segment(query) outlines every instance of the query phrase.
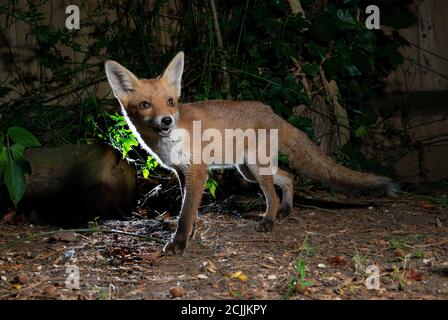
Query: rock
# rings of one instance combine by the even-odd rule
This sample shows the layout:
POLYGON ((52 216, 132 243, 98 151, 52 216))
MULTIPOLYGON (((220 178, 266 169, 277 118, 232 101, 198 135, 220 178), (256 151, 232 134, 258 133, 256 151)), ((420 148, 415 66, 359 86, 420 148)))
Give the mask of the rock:
POLYGON ((51 285, 50 285, 46 287, 45 287, 43 291, 44 294, 48 296, 52 296, 56 295, 57 292, 57 288, 55 286, 51 285))
POLYGON ((406 252, 403 252, 405 251, 401 249, 397 249, 395 252, 395 255, 398 257, 404 257, 406 256, 406 252))
POLYGON ((23 285, 27 283, 28 283, 28 275, 25 273, 21 273, 17 275, 14 279, 14 283, 22 284, 23 285))
POLYGON ((305 294, 307 292, 308 288, 308 287, 298 282, 295 286, 294 289, 295 292, 299 294, 305 294))
POLYGON ((185 295, 186 291, 182 286, 175 286, 170 288, 170 293, 171 297, 176 298, 183 297, 185 295))
POLYGON ((62 232, 54 234, 47 240, 51 243, 52 242, 60 241, 63 242, 72 242, 76 240, 77 236, 75 232, 62 232))

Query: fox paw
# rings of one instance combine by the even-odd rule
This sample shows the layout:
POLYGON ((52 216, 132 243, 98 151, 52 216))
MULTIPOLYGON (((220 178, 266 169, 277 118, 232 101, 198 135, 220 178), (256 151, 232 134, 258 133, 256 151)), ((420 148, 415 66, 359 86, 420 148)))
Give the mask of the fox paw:
POLYGON ((165 246, 163 250, 163 253, 166 255, 183 255, 187 246, 187 241, 181 240, 170 240, 165 246))
POLYGON ((292 208, 293 209, 291 205, 287 204, 283 204, 278 211, 277 216, 280 220, 281 219, 288 217, 292 212, 292 208))
POLYGON ((274 224, 273 220, 269 218, 263 218, 263 220, 257 224, 256 229, 256 231, 261 232, 269 232, 273 230, 274 224))

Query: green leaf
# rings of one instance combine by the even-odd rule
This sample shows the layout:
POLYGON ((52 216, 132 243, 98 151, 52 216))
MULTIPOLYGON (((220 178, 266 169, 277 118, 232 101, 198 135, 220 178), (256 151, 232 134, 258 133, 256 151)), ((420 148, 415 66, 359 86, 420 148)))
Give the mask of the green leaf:
POLYGON ((303 283, 302 281, 302 285, 306 287, 308 287, 312 286, 312 282, 308 281, 304 281, 303 283))
POLYGON ((154 157, 150 156, 148 156, 147 159, 146 164, 146 168, 147 166, 148 170, 151 170, 157 167, 158 166, 158 162, 157 161, 154 157))
POLYGON ((328 49, 320 46, 316 43, 312 41, 308 45, 308 50, 311 55, 320 57, 322 59, 326 56, 328 49))
POLYGON ((8 161, 5 171, 5 182, 11 199, 16 207, 19 202, 23 197, 25 192, 26 184, 25 173, 19 165, 13 161, 8 161))
POLYGON ((315 64, 307 64, 303 65, 303 70, 307 75, 312 76, 313 76, 319 71, 320 67, 319 65, 315 64))
POLYGON ((121 146, 122 148, 123 157, 124 159, 130 150, 131 152, 132 146, 138 146, 138 143, 134 136, 130 136, 132 137, 128 137, 120 139, 121 146))
POLYGON ((211 178, 206 182, 205 187, 205 189, 209 191, 213 198, 216 198, 215 194, 216 188, 217 190, 218 183, 217 181, 211 178))
POLYGON ((279 153, 278 156, 278 161, 283 164, 288 165, 289 165, 289 160, 287 155, 279 153))
POLYGON ((365 126, 360 126, 354 132, 356 137, 360 138, 364 137, 368 135, 370 130, 369 131, 369 127, 365 126))
POLYGON ((347 72, 349 76, 357 76, 361 75, 361 73, 357 67, 353 65, 349 66, 346 66, 345 69, 347 72))
POLYGON ((12 158, 17 162, 23 161, 23 156, 25 148, 22 144, 18 143, 16 143, 12 145, 10 149, 11 149, 12 158))
POLYGON ((301 130, 307 134, 311 139, 313 139, 315 135, 312 120, 309 118, 292 115, 292 116, 289 117, 288 122, 289 122, 297 128, 301 130))
POLYGON ((0 180, 2 176, 8 163, 8 151, 6 147, 1 147, 0 152, 0 180))
POLYGON ((149 176, 149 170, 146 168, 144 168, 142 174, 143 172, 143 176, 146 180, 149 176))
POLYGON ((340 20, 348 25, 353 26, 357 26, 357 22, 348 10, 338 9, 337 12, 337 16, 340 20))
POLYGON ((7 134, 11 140, 15 142, 20 144, 25 147, 37 147, 42 145, 38 142, 38 141, 34 135, 27 130, 23 128, 19 127, 10 127, 7 132, 7 134))

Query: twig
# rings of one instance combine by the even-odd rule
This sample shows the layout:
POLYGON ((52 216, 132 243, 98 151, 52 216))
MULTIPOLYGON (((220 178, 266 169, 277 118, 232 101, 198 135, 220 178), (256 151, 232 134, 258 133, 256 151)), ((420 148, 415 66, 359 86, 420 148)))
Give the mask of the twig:
POLYGON ((31 235, 13 242, 7 244, 0 247, 0 251, 2 251, 18 245, 23 242, 31 240, 37 238, 62 233, 74 232, 79 233, 93 233, 97 232, 102 233, 108 233, 124 235, 142 238, 149 241, 153 241, 157 243, 165 244, 166 242, 164 240, 144 235, 114 230, 99 228, 98 229, 94 228, 85 228, 83 229, 70 229, 50 231, 31 235))
POLYGON ((409 245, 409 247, 414 249, 417 248, 425 248, 435 246, 439 246, 443 245, 448 244, 448 239, 445 239, 445 240, 435 243, 426 244, 422 245, 409 245))
POLYGON ((339 214, 340 212, 335 211, 327 209, 322 208, 315 206, 308 205, 298 204, 298 206, 308 208, 314 209, 322 211, 331 213, 335 214, 339 214))
MULTIPOLYGON (((214 25, 216 36, 217 43, 220 50, 221 51, 220 56, 221 54, 221 65, 224 70, 228 69, 227 68, 227 64, 226 59, 224 55, 224 47, 223 43, 222 36, 218 19, 218 15, 216 7, 215 0, 210 0, 210 4, 213 18, 214 25)), ((230 75, 228 71, 225 71, 223 77, 223 83, 224 87, 227 91, 227 99, 231 99, 230 88, 230 75)))

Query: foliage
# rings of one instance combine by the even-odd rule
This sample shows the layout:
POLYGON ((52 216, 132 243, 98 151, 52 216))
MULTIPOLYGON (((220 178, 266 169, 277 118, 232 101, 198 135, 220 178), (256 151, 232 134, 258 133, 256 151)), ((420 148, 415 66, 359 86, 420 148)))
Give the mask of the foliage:
POLYGON ((297 286, 304 289, 313 285, 312 284, 311 282, 306 280, 306 267, 305 263, 302 259, 298 258, 296 261, 295 266, 295 272, 298 274, 293 276, 293 277, 288 284, 288 288, 286 294, 284 295, 284 299, 286 300, 290 298, 294 291, 297 286))
POLYGON ((150 155, 143 156, 137 149, 138 143, 136 138, 128 127, 124 116, 120 115, 117 113, 105 113, 103 114, 107 129, 103 131, 100 125, 96 122, 94 118, 90 117, 88 121, 95 135, 102 140, 107 142, 115 149, 121 152, 124 160, 132 150, 134 154, 131 159, 135 159, 138 168, 142 175, 146 180, 149 176, 151 171, 158 167, 158 163, 154 157, 150 155))
MULTIPOLYGON (((224 41, 224 52, 218 49, 208 2, 191 0, 178 2, 175 13, 166 15, 167 1, 132 1, 108 0, 93 8, 85 1, 81 1, 81 30, 71 30, 51 23, 54 17, 47 17, 42 13, 49 0, 31 1, 27 7, 16 6, 14 1, 0 5, 0 15, 7 18, 0 24, 1 42, 8 52, 2 56, 10 75, 0 83, 0 127, 25 126, 37 134, 44 146, 68 143, 89 143, 93 140, 104 140, 141 164, 141 172, 145 177, 156 165, 153 159, 142 156, 135 139, 117 114, 119 104, 98 85, 105 82, 103 63, 107 58, 117 60, 141 77, 149 78, 157 76, 178 50, 186 51, 186 66, 184 76, 183 101, 189 101, 225 98, 229 92, 234 100, 260 100, 270 105, 274 111, 315 139, 311 119, 295 116, 293 110, 296 105, 303 105, 314 111, 313 100, 291 71, 294 66, 292 58, 302 61, 304 74, 311 82, 317 76, 321 65, 329 79, 338 80, 341 102, 348 111, 352 136, 350 148, 341 148, 338 153, 339 160, 360 168, 371 168, 371 161, 365 157, 358 157, 362 143, 368 140, 375 129, 377 117, 371 101, 382 93, 382 79, 404 61, 398 50, 406 41, 395 32, 387 36, 380 31, 366 30, 364 8, 369 4, 380 5, 383 25, 399 28, 412 24, 412 17, 405 8, 406 0, 383 1, 340 0, 324 5, 322 1, 301 0, 308 17, 293 16, 287 1, 275 0, 218 1, 219 21, 224 41), (27 39, 33 46, 32 55, 37 58, 37 74, 28 73, 30 65, 16 55, 7 36, 10 29, 17 22, 25 23, 29 28, 27 39), (230 88, 223 86, 223 71, 230 72, 230 88), (224 71, 220 62, 221 55, 226 58, 228 68, 224 71)), ((213 195, 217 185, 209 181, 206 186, 213 195)), ((321 89, 313 93, 325 97, 321 89)), ((373 170, 382 170, 380 165, 373 170)), ((330 121, 336 122, 332 114, 330 121)), ((389 134, 400 135, 400 131, 389 134)))
POLYGON ((2 181, 6 184, 10 198, 16 207, 25 194, 27 182, 26 181, 26 173, 30 173, 30 168, 29 164, 24 157, 24 152, 26 148, 40 146, 40 144, 33 134, 21 127, 11 127, 7 130, 6 135, 0 135, 0 184, 2 181))
POLYGON ((205 185, 205 190, 206 190, 211 194, 213 198, 217 198, 216 197, 215 193, 218 186, 218 183, 216 179, 212 177, 208 179, 205 185))

